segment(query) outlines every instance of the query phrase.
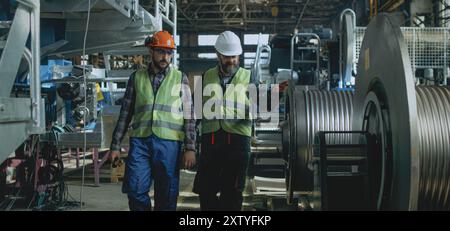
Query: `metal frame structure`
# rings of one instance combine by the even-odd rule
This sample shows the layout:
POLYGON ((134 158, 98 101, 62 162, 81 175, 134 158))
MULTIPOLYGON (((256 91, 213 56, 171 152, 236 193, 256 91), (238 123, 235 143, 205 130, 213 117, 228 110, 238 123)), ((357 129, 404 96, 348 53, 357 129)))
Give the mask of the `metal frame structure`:
MULTIPOLYGON (((87 0, 75 1, 77 0, 66 0, 68 1, 48 2, 43 1, 41 18, 56 19, 65 19, 65 39, 68 43, 48 55, 52 57, 68 57, 81 55, 82 49, 81 50, 85 30, 88 6, 91 8, 91 21, 96 21, 90 25, 86 43, 86 54, 99 53, 106 51, 119 49, 130 48, 142 45, 146 37, 156 31, 163 29, 163 22, 171 27, 171 31, 175 38, 177 31, 177 5, 175 0, 159 0, 155 2, 153 15, 140 5, 138 0, 92 0, 90 7, 87 0)), ((176 65, 176 59, 173 64, 176 65)))
MULTIPOLYGON (((408 49, 412 67, 413 75, 415 75, 417 69, 440 69, 444 77, 442 85, 447 85, 447 79, 449 76, 448 66, 450 65, 450 48, 449 44, 450 32, 450 28, 430 27, 423 28, 417 27, 400 27, 408 49)), ((365 33, 366 27, 357 27, 355 21, 349 17, 354 14, 348 8, 341 13, 341 54, 344 50, 345 57, 340 56, 341 63, 340 68, 340 75, 343 80, 350 76, 348 72, 350 70, 356 72, 359 60, 361 45, 365 33), (352 59, 349 54, 354 54, 352 59), (342 44, 344 40, 346 44, 342 44)))
POLYGON ((370 168, 369 164, 376 149, 376 141, 373 136, 366 132, 352 131, 318 131, 315 136, 314 147, 315 145, 314 155, 312 163, 314 171, 314 190, 311 203, 315 210, 333 210, 337 211, 348 210, 367 210, 374 208, 370 206, 371 196, 377 193, 371 192, 370 183, 371 179, 370 168), (340 140, 339 149, 336 149, 337 140, 340 140), (355 187, 343 187, 342 184, 348 185, 352 185, 355 187), (350 139, 342 139, 347 136, 350 139))
MULTIPOLYGON (((177 35, 177 5, 176 0, 163 0, 165 4, 162 4, 160 0, 155 0, 154 2, 155 16, 157 17, 160 24, 160 29, 163 29, 162 25, 162 21, 163 21, 169 25, 172 29, 172 34, 174 38, 175 39, 177 35), (172 17, 169 16, 172 15, 172 17)), ((173 65, 177 67, 177 61, 176 54, 177 56, 176 49, 175 48, 172 61, 173 65)))
POLYGON ((292 33, 301 20, 300 26, 304 28, 309 28, 315 25, 329 25, 333 18, 347 5, 352 1, 345 0, 313 0, 315 1, 301 0, 296 1, 288 0, 218 0, 214 1, 202 0, 178 0, 178 8, 181 14, 179 21, 180 31, 193 31, 207 33, 222 31, 227 29, 240 30, 253 33, 276 33, 285 34, 292 33))
POLYGON ((290 60, 291 78, 293 78, 294 72, 294 64, 298 63, 311 64, 316 64, 316 68, 315 72, 316 72, 314 83, 315 81, 315 85, 320 86, 319 77, 318 79, 320 67, 320 51, 321 41, 318 35, 313 33, 296 33, 291 39, 290 56, 290 60), (313 37, 318 40, 318 44, 314 47, 298 47, 299 50, 315 50, 316 52, 316 60, 304 60, 302 59, 298 60, 294 59, 294 52, 296 40, 300 37, 313 37))
POLYGON ((45 129, 44 114, 43 107, 45 102, 41 99, 40 68, 40 4, 40 0, 20 0, 14 17, 2 55, 0 62, 0 75, 3 79, 0 85, 0 140, 2 140, 2 148, 0 152, 0 160, 3 160, 15 150, 29 135, 43 133, 45 129), (11 98, 10 94, 15 80, 22 56, 25 56, 30 65, 30 98, 11 98), (31 33, 31 52, 26 46, 26 40, 31 33))

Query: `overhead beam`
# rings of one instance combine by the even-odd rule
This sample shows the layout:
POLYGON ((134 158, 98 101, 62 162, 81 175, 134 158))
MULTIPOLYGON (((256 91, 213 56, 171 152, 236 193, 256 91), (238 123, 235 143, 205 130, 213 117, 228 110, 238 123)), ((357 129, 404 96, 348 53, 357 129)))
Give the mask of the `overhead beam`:
MULTIPOLYGON (((177 51, 180 53, 184 52, 191 53, 215 53, 215 48, 212 46, 193 46, 187 47, 179 46, 181 47, 177 47, 177 51)), ((243 52, 255 52, 256 50, 256 45, 244 45, 243 48, 243 52)))
MULTIPOLYGON (((193 21, 192 20, 180 6, 178 6, 177 9, 184 17, 191 25, 195 27, 195 25, 193 21)), ((178 2, 177 4, 179 5, 178 2)))
MULTIPOLYGON (((197 21, 208 22, 222 22, 224 21, 228 23, 239 23, 242 21, 238 18, 232 18, 225 20, 221 18, 204 18, 200 20, 197 21)), ((253 18, 247 20, 247 23, 260 24, 274 23, 274 19, 268 18, 261 18, 259 19, 253 18)), ((278 19, 277 22, 280 23, 289 23, 296 24, 298 20, 292 19, 278 19)), ((328 18, 303 18, 302 21, 322 21, 329 20, 328 18)))
POLYGON ((391 12, 395 10, 399 7, 404 3, 405 3, 405 0, 390 0, 388 1, 380 7, 379 11, 382 12, 384 11, 391 12))

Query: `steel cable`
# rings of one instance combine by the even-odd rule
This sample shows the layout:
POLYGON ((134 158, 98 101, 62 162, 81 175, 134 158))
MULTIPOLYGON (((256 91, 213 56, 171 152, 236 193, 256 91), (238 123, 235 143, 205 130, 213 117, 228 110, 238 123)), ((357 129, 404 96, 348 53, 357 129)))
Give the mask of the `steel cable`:
POLYGON ((422 86, 416 88, 418 119, 419 149, 420 168, 419 189, 419 210, 450 210, 449 192, 450 190, 450 87, 422 86))

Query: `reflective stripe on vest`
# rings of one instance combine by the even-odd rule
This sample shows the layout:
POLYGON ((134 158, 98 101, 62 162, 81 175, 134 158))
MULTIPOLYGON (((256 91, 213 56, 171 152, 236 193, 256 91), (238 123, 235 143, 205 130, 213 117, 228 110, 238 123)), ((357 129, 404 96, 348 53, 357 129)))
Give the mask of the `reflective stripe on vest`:
POLYGON ((221 92, 218 66, 205 72, 203 82, 203 89, 205 92, 205 87, 209 85, 209 88, 213 89, 211 96, 203 96, 203 107, 202 134, 214 132, 221 128, 227 132, 247 136, 251 136, 251 129, 252 125, 251 116, 244 113, 250 113, 250 101, 246 94, 250 80, 250 71, 243 68, 239 68, 229 85, 236 86, 240 86, 245 87, 237 91, 233 91, 228 87, 225 91, 223 98, 220 98, 214 94, 217 91, 221 92), (205 103, 214 103, 210 111, 205 110, 205 103), (213 118, 215 113, 220 118, 213 118), (244 114, 244 118, 240 117, 244 114))
POLYGON ((136 72, 135 77, 135 81, 136 97, 133 122, 130 133, 130 137, 147 137, 153 134, 160 138, 164 139, 182 141, 185 135, 183 130, 184 124, 183 114, 181 108, 182 104, 181 97, 181 89, 182 73, 174 68, 171 68, 159 87, 159 88, 155 97, 152 86, 146 69, 142 69, 136 72))

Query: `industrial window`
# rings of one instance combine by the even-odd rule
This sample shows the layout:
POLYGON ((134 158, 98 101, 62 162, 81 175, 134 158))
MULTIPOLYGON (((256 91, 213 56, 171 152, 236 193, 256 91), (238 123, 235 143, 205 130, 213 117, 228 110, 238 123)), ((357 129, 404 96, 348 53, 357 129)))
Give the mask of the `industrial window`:
POLYGON ((244 54, 244 58, 255 58, 255 54, 257 53, 254 52, 245 52, 244 54))
POLYGON ((250 68, 252 65, 254 61, 254 59, 244 59, 244 67, 246 68, 250 68))
MULTIPOLYGON (((259 34, 245 34, 244 37, 244 45, 256 45, 258 44, 258 40, 259 34)), ((261 42, 263 44, 268 44, 269 36, 269 34, 261 34, 261 38, 260 36, 261 42)))
MULTIPOLYGON (((249 58, 253 59, 255 58, 255 54, 257 53, 254 52, 245 52, 244 54, 244 58, 247 58, 245 59, 249 58)), ((266 58, 268 57, 268 53, 267 52, 263 52, 262 54, 261 52, 261 56, 262 58, 266 58)))
POLYGON ((217 58, 216 53, 198 53, 198 58, 212 59, 216 59, 217 58))
POLYGON ((198 45, 201 46, 214 46, 215 42, 218 37, 218 35, 199 35, 198 38, 198 45))

